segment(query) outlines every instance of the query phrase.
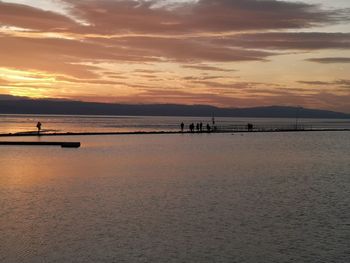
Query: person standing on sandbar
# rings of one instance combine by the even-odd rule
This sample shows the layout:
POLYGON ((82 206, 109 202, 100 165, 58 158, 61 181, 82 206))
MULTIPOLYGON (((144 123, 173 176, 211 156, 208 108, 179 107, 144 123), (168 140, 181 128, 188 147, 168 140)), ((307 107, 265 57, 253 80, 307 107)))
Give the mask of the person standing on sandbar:
POLYGON ((38 130, 38 134, 40 134, 42 124, 40 123, 42 122, 38 122, 36 126, 38 130))

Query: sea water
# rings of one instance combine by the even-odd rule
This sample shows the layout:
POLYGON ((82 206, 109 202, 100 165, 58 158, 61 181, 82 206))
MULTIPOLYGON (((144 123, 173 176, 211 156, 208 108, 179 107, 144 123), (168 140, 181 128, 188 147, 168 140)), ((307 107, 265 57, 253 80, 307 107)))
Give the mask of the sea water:
MULTIPOLYGON (((0 115, 0 134, 7 133, 28 132, 37 130, 36 126, 37 122, 41 122, 43 131, 52 132, 124 132, 147 131, 176 131, 180 130, 180 125, 183 121, 185 125, 185 130, 188 130, 188 126, 192 123, 196 124, 202 122, 206 127, 206 124, 213 125, 213 117, 187 117, 145 116, 83 116, 61 115, 0 115)), ((257 128, 293 128, 297 127, 311 129, 350 129, 350 119, 310 119, 288 118, 241 118, 219 117, 214 117, 215 125, 219 128, 226 129, 245 128, 247 123, 251 123, 257 128)))
MULTIPOLYGON (((350 262, 350 132, 300 132, 293 133, 199 134, 60 137, 63 141, 81 141, 82 147, 78 149, 65 149, 54 147, 42 147, 0 146, 0 262, 238 262, 350 262)), ((33 137, 25 140, 58 140, 53 137, 33 137)))

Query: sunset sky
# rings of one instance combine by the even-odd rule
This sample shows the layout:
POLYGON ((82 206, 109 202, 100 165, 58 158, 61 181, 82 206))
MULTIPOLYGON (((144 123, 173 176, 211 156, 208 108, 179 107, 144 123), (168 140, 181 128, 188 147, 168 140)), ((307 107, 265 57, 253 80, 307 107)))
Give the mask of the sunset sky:
POLYGON ((206 104, 224 107, 245 107, 271 105, 287 105, 350 112, 350 0, 302 0, 298 1, 252 0, 52 0, 0 0, 0 94, 38 98, 55 98, 88 101, 125 103, 159 103, 206 104))

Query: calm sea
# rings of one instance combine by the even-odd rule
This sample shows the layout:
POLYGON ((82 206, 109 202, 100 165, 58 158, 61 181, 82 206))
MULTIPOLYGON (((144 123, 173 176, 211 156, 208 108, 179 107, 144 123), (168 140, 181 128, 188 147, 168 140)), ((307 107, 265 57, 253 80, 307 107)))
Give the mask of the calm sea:
MULTIPOLYGON (((11 140, 48 140, 81 141, 82 147, 78 149, 65 149, 54 147, 40 147, 0 146, 0 263, 23 262, 253 262, 350 262, 350 132, 323 132, 275 133, 143 135, 11 138, 11 140)), ((1 118, 1 132, 29 131, 39 118, 47 128, 66 131, 77 129, 109 129, 105 122, 127 129, 143 126, 134 126, 142 120, 144 125, 157 123, 156 118, 92 118, 101 121, 98 125, 91 119, 83 117, 68 117, 9 116, 1 118), (86 120, 79 125, 81 119, 86 120)), ((175 130, 180 118, 165 118, 167 123, 171 122, 175 130)))
MULTIPOLYGON (((78 116, 56 115, 0 115, 0 133, 9 133, 35 131, 37 122, 41 121, 43 130, 51 132, 108 132, 161 131, 172 131, 180 129, 180 123, 184 122, 187 129, 189 124, 202 122, 205 126, 207 123, 212 124, 212 117, 161 117, 139 116, 78 116)), ((334 128, 339 129, 346 128, 350 129, 350 119, 304 119, 286 118, 282 119, 274 118, 222 118, 216 117, 215 124, 219 127, 225 128, 244 127, 248 122, 253 123, 255 127, 274 128, 293 128, 296 124, 302 127, 320 129, 334 128)))

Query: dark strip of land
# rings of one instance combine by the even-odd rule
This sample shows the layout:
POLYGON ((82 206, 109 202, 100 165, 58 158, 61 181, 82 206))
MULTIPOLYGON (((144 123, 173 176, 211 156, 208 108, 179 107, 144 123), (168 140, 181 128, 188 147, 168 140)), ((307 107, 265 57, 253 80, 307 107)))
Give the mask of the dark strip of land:
POLYGON ((40 136, 81 136, 104 135, 140 135, 175 134, 203 134, 218 133, 216 134, 225 133, 260 133, 283 132, 319 132, 324 131, 328 132, 345 131, 350 131, 347 127, 346 129, 277 129, 255 130, 246 130, 248 129, 240 130, 225 130, 196 132, 184 131, 185 132, 177 131, 146 131, 124 132, 64 132, 46 133, 42 133, 38 134, 37 132, 28 133, 20 133, 0 134, 0 137, 17 137, 40 136))
POLYGON ((0 141, 0 147, 1 145, 6 146, 60 146, 63 148, 78 148, 81 146, 80 142, 31 142, 9 141, 0 141))

